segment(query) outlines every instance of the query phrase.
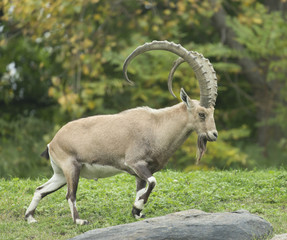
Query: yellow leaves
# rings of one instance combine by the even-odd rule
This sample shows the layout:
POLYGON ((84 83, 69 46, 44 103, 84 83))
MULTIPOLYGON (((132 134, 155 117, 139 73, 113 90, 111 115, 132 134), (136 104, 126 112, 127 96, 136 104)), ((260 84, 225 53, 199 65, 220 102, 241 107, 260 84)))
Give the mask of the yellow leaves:
POLYGON ((56 93, 56 89, 54 87, 50 87, 48 91, 48 96, 50 97, 54 97, 56 93))
POLYGON ((58 103, 63 107, 68 109, 70 104, 76 104, 78 99, 79 99, 78 95, 74 93, 70 93, 62 96, 58 99, 58 103))
POLYGON ((207 11, 208 10, 204 7, 198 6, 197 9, 198 13, 202 15, 205 15, 207 11))
POLYGON ((256 1, 254 0, 243 0, 242 3, 243 6, 248 7, 254 3, 256 1))
POLYGON ((176 7, 175 3, 170 1, 169 4, 170 7, 172 8, 176 8, 176 7))
POLYGON ((77 41, 78 37, 77 35, 73 35, 70 39, 71 44, 72 43, 75 43, 77 41))
POLYGON ((80 106, 80 98, 78 94, 74 93, 70 87, 68 87, 64 88, 58 81, 60 81, 61 80, 57 77, 53 77, 52 79, 52 83, 55 84, 54 86, 49 88, 48 93, 49 96, 57 100, 61 107, 61 111, 72 113, 74 117, 80 117, 84 109, 80 106))
POLYGON ((105 48, 105 52, 106 51, 110 52, 111 50, 111 46, 107 45, 105 48))
POLYGON ((82 68, 82 70, 85 75, 89 75, 90 71, 88 66, 87 65, 83 65, 82 68))
POLYGON ((95 59, 99 60, 100 58, 101 60, 102 54, 98 52, 98 53, 95 54, 95 59))
POLYGON ((101 19, 101 15, 99 14, 95 14, 93 17, 95 21, 99 21, 101 19))
POLYGON ((2 7, 8 4, 10 0, 1 0, 4 2, 1 3, 0 1, 0 6, 2 7))
MULTIPOLYGON (((138 21, 138 23, 139 27, 145 30, 146 31, 148 30, 149 26, 148 22, 146 17, 142 18, 141 17, 138 21)), ((135 24, 132 20, 129 24, 130 28, 134 28, 135 26, 135 24)))
POLYGON ((156 2, 150 1, 144 1, 145 8, 147 9, 151 9, 156 6, 156 2))
POLYGON ((239 19, 240 23, 244 23, 242 24, 247 23, 249 22, 249 18, 246 16, 242 14, 239 14, 238 17, 238 21, 239 19))
POLYGON ((166 15, 169 16, 171 14, 171 10, 170 9, 166 9, 162 12, 166 15))
POLYGON ((56 76, 53 76, 51 80, 53 85, 55 86, 59 86, 60 84, 60 78, 56 76))
POLYGON ((257 14, 253 16, 243 15, 245 14, 239 14, 238 17, 239 22, 243 24, 250 25, 255 24, 260 25, 264 22, 263 21, 259 14, 258 16, 257 14))
POLYGON ((90 39, 86 38, 87 39, 84 39, 83 43, 83 47, 86 48, 88 48, 92 46, 93 44, 93 43, 90 39))
POLYGON ((259 24, 259 25, 263 23, 263 20, 259 17, 255 17, 253 18, 252 19, 253 23, 258 24, 259 24))
POLYGON ((82 99, 86 100, 85 99, 91 100, 92 97, 90 96, 93 96, 94 92, 93 89, 89 88, 89 86, 83 86, 86 87, 82 90, 81 95, 82 99))
POLYGON ((176 20, 173 20, 166 22, 166 26, 169 28, 175 27, 178 23, 178 22, 177 18, 176 20))
POLYGON ((153 25, 152 28, 153 31, 155 32, 159 31, 159 27, 157 25, 153 25))
POLYGON ((51 81, 53 85, 53 86, 48 89, 48 96, 55 98, 56 98, 61 94, 59 90, 61 87, 61 81, 59 77, 57 76, 52 76, 51 81))
POLYGON ((81 100, 81 104, 83 105, 90 110, 92 110, 96 108, 96 107, 100 107, 103 103, 103 101, 102 97, 99 97, 97 96, 104 95, 105 91, 105 85, 96 81, 91 83, 83 85, 83 89, 80 95, 81 100), (96 93, 96 97, 95 95, 96 93))
POLYGON ((61 96, 58 100, 58 102, 61 106, 61 110, 64 111, 71 113, 75 118, 81 117, 81 116, 85 110, 85 107, 84 107, 79 104, 80 100, 79 96, 76 94, 72 92, 61 96))
MULTIPOLYGON (((82 40, 82 36, 81 34, 79 35, 76 34, 74 35, 70 38, 70 42, 76 46, 78 46, 75 48, 80 49, 81 47, 86 48, 88 48, 92 46, 93 45, 93 41, 92 41, 88 38, 86 38, 82 40), (78 43, 81 42, 81 44, 78 43)), ((77 51, 75 50, 76 52, 74 53, 77 53, 77 51)))
POLYGON ((243 11, 237 16, 237 18, 241 24, 246 25, 250 27, 253 25, 264 25, 265 19, 266 21, 266 17, 265 17, 268 11, 267 7, 261 4, 254 0, 241 0, 242 2, 241 7, 243 11))
POLYGON ((91 110, 94 109, 96 105, 94 101, 90 101, 87 103, 87 107, 91 110))
POLYGON ((84 61, 86 57, 86 55, 84 54, 80 54, 79 58, 80 58, 81 61, 84 61))
POLYGON ((178 1, 177 6, 179 15, 180 14, 181 14, 185 12, 186 8, 186 6, 185 1, 178 1))
POLYGON ((136 15, 140 15, 142 12, 142 10, 140 9, 138 9, 135 11, 136 15))
POLYGON ((0 47, 4 47, 7 43, 7 40, 6 39, 2 39, 1 41, 0 39, 0 47))

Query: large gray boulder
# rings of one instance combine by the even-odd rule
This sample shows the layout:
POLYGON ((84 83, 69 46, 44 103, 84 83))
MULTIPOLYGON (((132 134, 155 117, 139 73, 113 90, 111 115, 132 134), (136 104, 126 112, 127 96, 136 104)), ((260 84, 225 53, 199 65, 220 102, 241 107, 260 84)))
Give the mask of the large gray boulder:
POLYGON ((197 240, 254 240, 266 239, 272 235, 273 229, 270 223, 269 223, 262 218, 247 211, 241 210, 235 212, 215 213, 208 213, 198 210, 186 210, 188 211, 179 212, 160 217, 152 218, 128 224, 121 225, 100 229, 92 230, 71 239, 76 240, 99 239, 108 240, 117 240, 121 239, 130 240, 161 240, 165 239, 180 240, 188 239, 197 240))

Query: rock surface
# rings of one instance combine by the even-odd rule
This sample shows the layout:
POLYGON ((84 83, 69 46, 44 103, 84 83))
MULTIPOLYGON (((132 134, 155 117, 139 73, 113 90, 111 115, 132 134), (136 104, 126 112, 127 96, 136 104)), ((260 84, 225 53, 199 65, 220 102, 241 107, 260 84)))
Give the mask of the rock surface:
POLYGON ((198 240, 229 240, 266 239, 272 235, 273 229, 270 223, 269 223, 257 215, 251 214, 247 211, 241 210, 235 212, 217 213, 208 213, 198 210, 186 210, 188 211, 179 212, 160 217, 152 218, 128 224, 121 225, 100 229, 92 230, 71 239, 76 240, 98 239, 111 240, 125 239, 126 240, 160 240, 164 239, 181 240, 187 239, 198 240))
POLYGON ((287 240, 287 233, 284 234, 276 235, 270 240, 287 240))

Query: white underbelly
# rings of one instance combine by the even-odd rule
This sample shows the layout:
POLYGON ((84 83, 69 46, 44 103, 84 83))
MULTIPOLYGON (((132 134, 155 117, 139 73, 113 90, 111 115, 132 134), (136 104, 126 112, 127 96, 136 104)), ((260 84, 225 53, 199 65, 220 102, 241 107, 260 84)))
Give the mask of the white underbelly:
POLYGON ((123 172, 123 171, 111 166, 107 166, 96 164, 83 164, 82 167, 80 174, 80 176, 89 179, 100 178, 104 178, 112 176, 123 172))

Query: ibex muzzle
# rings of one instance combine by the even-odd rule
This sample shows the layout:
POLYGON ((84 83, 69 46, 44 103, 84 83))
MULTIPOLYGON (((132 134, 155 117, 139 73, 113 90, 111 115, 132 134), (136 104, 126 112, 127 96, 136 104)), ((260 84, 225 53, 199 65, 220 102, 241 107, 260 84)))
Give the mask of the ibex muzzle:
POLYGON ((214 109, 217 93, 217 82, 215 72, 210 62, 201 55, 195 52, 190 52, 181 46, 168 41, 154 41, 140 46, 131 53, 126 60, 123 68, 126 79, 131 82, 127 76, 127 68, 130 61, 136 56, 144 52, 154 50, 165 50, 177 54, 180 58, 175 61, 168 80, 168 87, 173 96, 172 85, 173 73, 180 64, 185 61, 192 67, 199 82, 200 90, 200 101, 190 99, 183 89, 179 92, 182 102, 173 106, 160 109, 154 109, 143 107, 132 109, 114 115, 101 115, 84 118, 70 122, 61 128, 49 144, 42 156, 50 159, 54 174, 50 180, 36 189, 33 199, 24 216, 30 224, 36 221, 33 216, 38 203, 42 198, 67 184, 68 191, 66 195, 74 222, 81 225, 86 224, 86 220, 80 219, 76 206, 76 192, 80 176, 87 178, 105 178, 123 172, 128 173, 136 177, 137 187, 137 192, 132 211, 133 217, 138 218, 143 217, 142 210, 156 184, 156 180, 153 174, 163 168, 172 154, 177 150, 194 130, 198 135, 198 161, 205 152, 207 141, 215 141, 218 135, 214 120, 214 109))

